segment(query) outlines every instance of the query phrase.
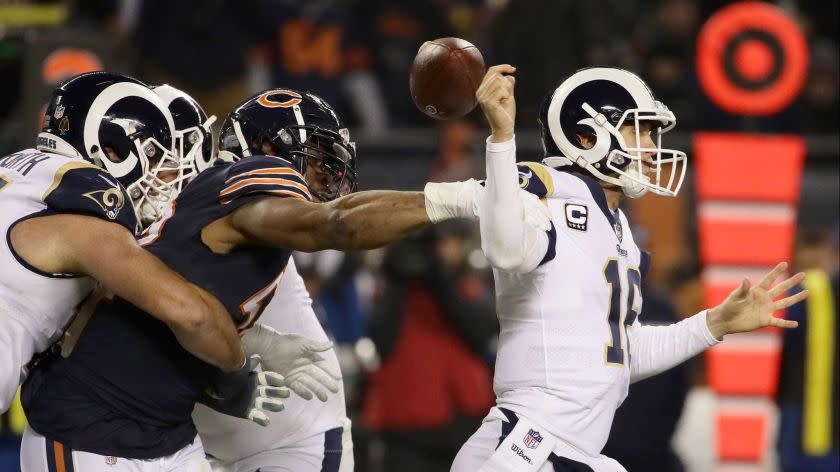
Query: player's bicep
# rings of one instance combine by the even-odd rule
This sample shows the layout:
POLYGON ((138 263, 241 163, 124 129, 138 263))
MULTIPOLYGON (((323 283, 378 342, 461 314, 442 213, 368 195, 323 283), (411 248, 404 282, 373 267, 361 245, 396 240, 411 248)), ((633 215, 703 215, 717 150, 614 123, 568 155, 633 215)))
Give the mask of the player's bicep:
POLYGON ((331 223, 333 212, 331 205, 314 203, 300 199, 288 198, 264 197, 248 203, 235 210, 229 218, 230 226, 244 238, 241 244, 255 244, 304 251, 317 251, 329 245, 331 223))

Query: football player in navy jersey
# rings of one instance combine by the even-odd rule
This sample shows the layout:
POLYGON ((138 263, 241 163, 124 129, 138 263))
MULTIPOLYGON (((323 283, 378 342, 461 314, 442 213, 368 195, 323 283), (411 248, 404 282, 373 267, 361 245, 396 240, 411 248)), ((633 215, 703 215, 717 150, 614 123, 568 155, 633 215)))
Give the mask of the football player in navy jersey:
MULTIPOLYGON (((232 112, 222 131, 222 150, 237 162, 217 164, 200 173, 180 194, 161 219, 151 227, 140 243, 178 273, 219 298, 243 331, 253 326, 275 292, 292 250, 359 249, 382 246, 428 224, 454 217, 475 217, 479 184, 475 181, 427 185, 424 192, 373 191, 351 194, 356 185, 354 145, 332 108, 315 95, 286 90, 272 90, 254 97, 232 112)), ((41 363, 24 386, 23 401, 32 429, 71 448, 76 459, 92 457, 85 471, 103 468, 101 455, 129 462, 140 471, 169 464, 164 470, 179 470, 175 464, 184 464, 184 452, 197 450, 196 429, 189 415, 197 401, 213 405, 215 396, 207 392, 214 374, 206 363, 184 351, 164 326, 121 298, 99 304, 69 357, 53 356, 41 363)), ((277 354, 277 336, 267 330, 258 330, 256 344, 268 340, 266 368, 280 367, 294 374, 298 366, 277 354)), ((323 346, 303 346, 301 350, 317 351, 323 346)))
MULTIPOLYGON (((206 291, 185 281, 135 242, 134 233, 138 223, 126 188, 144 188, 143 171, 153 162, 165 162, 172 157, 172 117, 157 96, 138 80, 117 74, 96 71, 71 78, 54 90, 35 149, 28 149, 0 158, 0 227, 4 236, 0 247, 0 348, 4 353, 0 361, 0 411, 6 410, 24 373, 24 366, 60 339, 77 306, 89 294, 98 280, 105 289, 142 307, 186 350, 230 375, 216 402, 239 405, 243 417, 252 413, 264 394, 257 389, 260 379, 246 363, 241 343, 223 305, 206 291)), ((45 462, 67 461, 62 444, 41 439, 31 442, 45 462)))

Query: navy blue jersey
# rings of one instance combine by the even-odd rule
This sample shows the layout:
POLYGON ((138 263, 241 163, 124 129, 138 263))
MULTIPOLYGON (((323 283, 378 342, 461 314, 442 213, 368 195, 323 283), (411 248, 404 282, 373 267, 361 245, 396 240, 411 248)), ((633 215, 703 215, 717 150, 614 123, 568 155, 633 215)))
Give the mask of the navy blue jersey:
MULTIPOLYGON (((194 440, 196 431, 191 419, 191 412, 214 369, 182 349, 167 326, 119 298, 110 302, 100 303, 69 358, 52 357, 38 366, 24 385, 23 402, 30 424, 38 433, 78 450, 127 458, 154 458, 172 454, 194 440)), ((143 239, 146 248, 187 279, 217 296, 228 309, 238 326, 243 329, 255 322, 270 299, 290 256, 290 250, 258 247, 238 248, 227 254, 215 254, 200 240, 203 227, 251 201, 268 196, 309 200, 310 194, 301 175, 289 162, 277 157, 253 156, 232 164, 218 164, 200 174, 178 197, 172 209, 143 239)))

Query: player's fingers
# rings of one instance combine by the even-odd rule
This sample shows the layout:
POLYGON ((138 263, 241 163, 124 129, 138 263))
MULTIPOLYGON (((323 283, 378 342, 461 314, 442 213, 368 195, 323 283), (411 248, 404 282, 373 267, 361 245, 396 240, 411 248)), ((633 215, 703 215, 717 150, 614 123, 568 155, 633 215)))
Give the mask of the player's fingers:
POLYGON ((498 81, 493 81, 495 82, 490 83, 485 90, 481 95, 477 96, 477 100, 482 103, 486 103, 493 104, 498 103, 501 99, 506 98, 511 94, 509 92, 504 90, 502 86, 498 81))
POLYGON ((262 386, 257 388, 260 396, 266 398, 286 398, 290 397, 291 393, 290 389, 287 387, 274 387, 262 386))
POLYGON ((248 419, 259 425, 264 427, 269 425, 270 420, 266 414, 258 409, 254 408, 256 409, 251 409, 248 415, 248 419))
POLYGON ((803 290, 789 297, 778 300, 774 302, 773 306, 774 310, 781 310, 800 302, 806 299, 809 294, 809 290, 803 290))
POLYGON ((757 285, 757 287, 767 290, 771 285, 787 267, 787 262, 781 262, 774 267, 769 273, 767 273, 757 285))
POLYGON ((781 319, 781 318, 772 317, 770 321, 770 326, 786 329, 792 329, 798 327, 798 323, 797 321, 781 319))
POLYGON ((339 381, 333 378, 333 377, 316 365, 313 365, 309 372, 312 378, 331 392, 336 394, 339 390, 339 381))
POLYGON ((332 378, 336 380, 342 380, 343 377, 340 370, 337 366, 334 366, 326 360, 314 362, 315 366, 324 372, 332 378))
POLYGON ((256 370, 259 365, 260 365, 261 361, 261 356, 258 354, 253 354, 249 356, 248 361, 247 360, 249 370, 256 370))
POLYGON ((258 380, 259 384, 263 386, 282 387, 286 386, 286 381, 285 377, 275 372, 267 371, 262 372, 258 373, 258 380))
MULTIPOLYGON (((320 400, 324 402, 328 399, 329 395, 327 390, 309 375, 304 374, 296 377, 295 381, 290 384, 290 387, 297 388, 303 388, 307 389, 315 395, 320 400)), ((312 398, 310 397, 306 399, 312 398)))
POLYGON ((306 400, 310 400, 313 398, 313 394, 310 389, 308 389, 305 385, 301 383, 297 380, 289 384, 289 388, 297 395, 302 398, 306 400))
POLYGON ((768 291, 768 295, 772 298, 780 296, 796 285, 803 281, 805 276, 804 272, 800 272, 774 286, 768 291))
POLYGON ((322 352, 327 351, 333 347, 333 343, 330 341, 316 341, 312 340, 304 344, 304 348, 309 351, 314 352, 322 352))
POLYGON ((478 88, 477 93, 484 91, 486 92, 488 88, 495 84, 498 84, 503 77, 502 75, 496 72, 491 69, 487 72, 478 88))
POLYGON ((744 278, 741 283, 729 296, 736 299, 744 298, 747 294, 749 290, 750 286, 750 282, 748 278, 744 278))
POLYGON ((256 408, 263 411, 278 412, 283 411, 285 408, 283 401, 277 398, 263 397, 259 397, 255 400, 254 404, 256 408))
POLYGON ((490 76, 488 75, 479 87, 476 93, 476 98, 480 101, 486 101, 490 98, 495 94, 499 87, 498 75, 490 76))
POLYGON ((511 74, 516 71, 516 67, 509 64, 499 64, 492 66, 488 69, 487 73, 507 74, 511 74))

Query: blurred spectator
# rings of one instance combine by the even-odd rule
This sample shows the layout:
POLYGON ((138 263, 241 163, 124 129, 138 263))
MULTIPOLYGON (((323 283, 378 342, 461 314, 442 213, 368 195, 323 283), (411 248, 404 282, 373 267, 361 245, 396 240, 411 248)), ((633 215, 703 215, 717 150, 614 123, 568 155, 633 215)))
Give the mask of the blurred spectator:
POLYGON ((691 129, 697 126, 701 117, 698 113, 697 104, 702 98, 694 67, 695 41, 701 20, 698 2, 693 0, 664 0, 657 5, 652 15, 644 15, 638 25, 637 36, 641 41, 638 45, 643 58, 643 66, 641 71, 658 98, 672 110, 678 118, 682 129, 691 129))
POLYGON ((821 227, 807 227, 800 230, 797 236, 794 252, 793 263, 793 270, 798 271, 803 271, 811 269, 818 269, 827 273, 835 273, 840 267, 835 237, 836 237, 829 228, 821 227))
POLYGON ((355 23, 355 19, 345 7, 344 3, 338 0, 296 1, 256 0, 262 6, 260 23, 265 26, 260 30, 258 59, 267 67, 267 83, 258 88, 285 87, 313 92, 334 106, 345 121, 352 126, 359 127, 372 134, 383 133, 387 125, 387 113, 378 80, 372 72, 372 56, 361 30, 355 23))
MULTIPOLYGON (((631 385, 628 396, 616 412, 609 438, 602 453, 620 462, 629 472, 655 471, 660 472, 681 472, 685 470, 684 465, 671 446, 671 440, 681 415, 690 384, 689 361, 662 373, 631 385)), ((683 316, 678 313, 666 294, 648 283, 643 283, 642 295, 643 299, 642 311, 639 318, 641 323, 667 325, 681 320, 683 316)))
POLYGON ((431 165, 429 181, 444 182, 461 181, 476 177, 479 173, 474 159, 471 144, 475 141, 476 129, 472 124, 466 121, 459 120, 452 122, 448 122, 442 125, 442 135, 440 147, 437 158, 431 165))
POLYGON ((840 429, 836 399, 840 393, 840 350, 837 345, 840 334, 839 308, 840 282, 838 276, 836 235, 825 228, 803 228, 798 234, 793 258, 795 271, 806 271, 806 278, 802 285, 792 290, 808 289, 810 294, 807 300, 788 309, 786 317, 799 322, 797 330, 784 330, 782 358, 777 399, 781 413, 777 446, 782 472, 803 471, 835 471, 840 469, 840 449, 837 442, 840 429))
POLYGON ((354 14, 360 25, 360 33, 365 35, 366 41, 371 47, 375 70, 380 79, 391 127, 420 126, 429 126, 434 122, 416 108, 409 94, 409 73, 412 62, 421 44, 426 41, 455 34, 448 22, 446 9, 443 1, 435 0, 419 0, 408 2, 397 0, 359 0, 354 7, 354 14))
POLYGON ((794 131, 805 133, 826 132, 835 132, 840 126, 840 111, 838 111, 838 82, 840 82, 840 60, 838 60, 838 45, 836 40, 821 39, 810 43, 810 70, 798 104, 801 108, 795 126, 794 131))
MULTIPOLYGON (((595 32, 585 32, 583 17, 580 11, 584 2, 561 1, 537 2, 526 0, 511 0, 497 16, 493 35, 494 43, 491 56, 484 59, 490 64, 507 63, 517 67, 516 79, 517 123, 525 127, 536 127, 540 107, 545 96, 558 82, 584 65, 587 47, 594 47, 589 40, 595 32)), ((597 32, 610 31, 606 24, 601 26, 597 32)))
POLYGON ((124 33, 132 36, 140 61, 140 76, 144 81, 153 85, 167 83, 185 91, 194 97, 210 115, 216 114, 220 121, 237 105, 250 95, 247 79, 249 53, 255 41, 254 32, 261 26, 259 22, 265 15, 267 7, 254 0, 231 2, 220 0, 140 0, 141 4, 136 10, 137 19, 125 19, 125 28, 134 28, 124 33))
POLYGON ((365 425, 380 436, 384 444, 383 470, 406 472, 447 472, 459 448, 479 425, 494 401, 491 370, 482 358, 497 330, 492 293, 487 286, 486 274, 477 274, 468 266, 466 238, 473 225, 455 220, 423 232, 420 236, 391 246, 382 265, 386 279, 371 319, 371 336, 382 358, 381 367, 370 375, 363 407, 365 425))

